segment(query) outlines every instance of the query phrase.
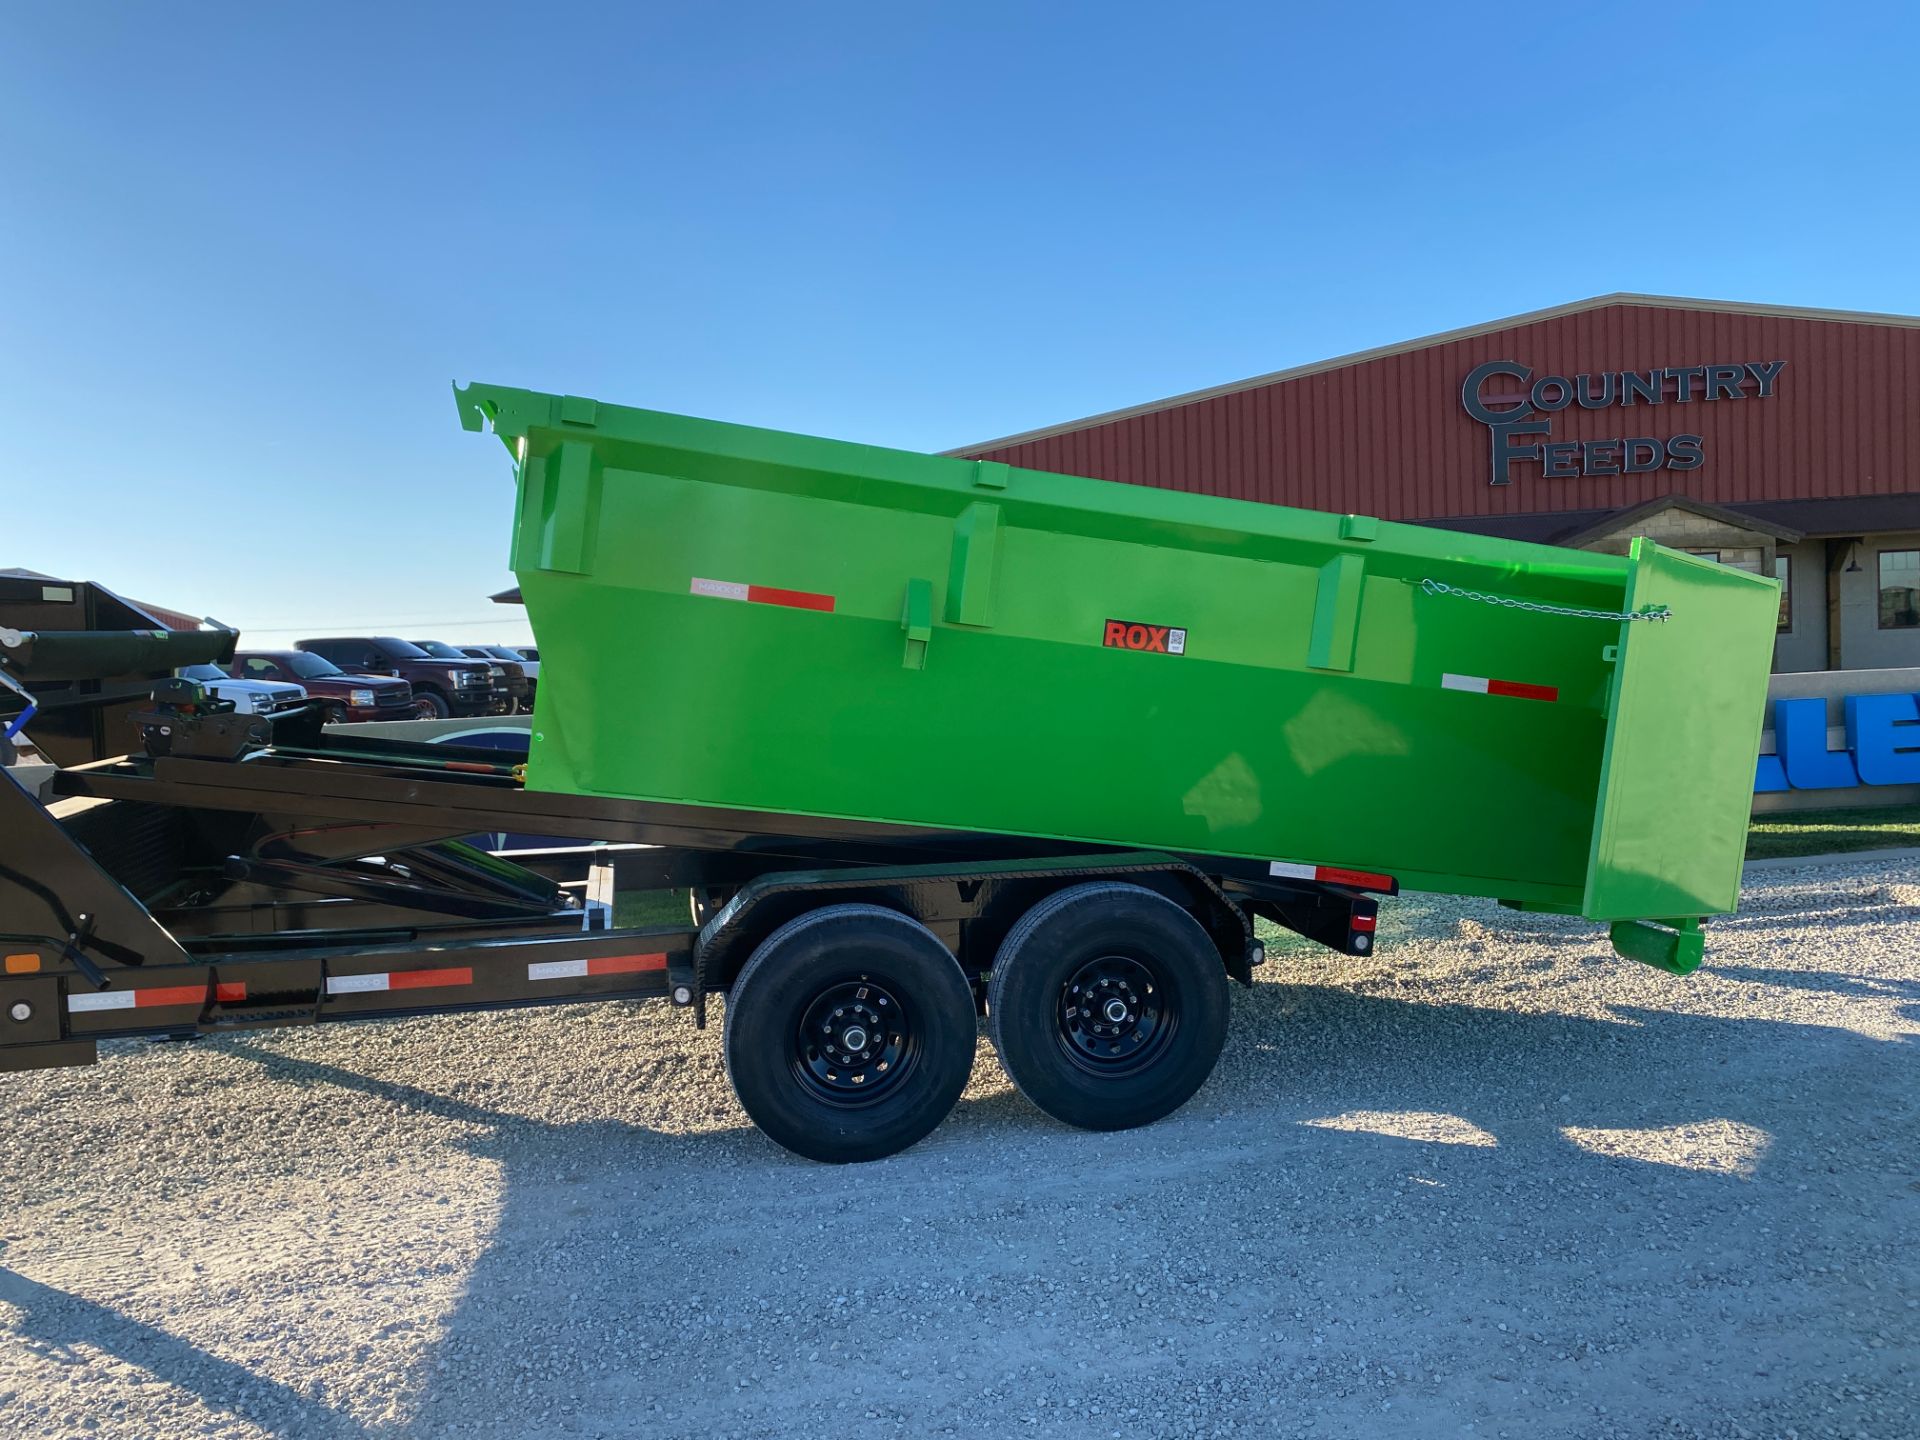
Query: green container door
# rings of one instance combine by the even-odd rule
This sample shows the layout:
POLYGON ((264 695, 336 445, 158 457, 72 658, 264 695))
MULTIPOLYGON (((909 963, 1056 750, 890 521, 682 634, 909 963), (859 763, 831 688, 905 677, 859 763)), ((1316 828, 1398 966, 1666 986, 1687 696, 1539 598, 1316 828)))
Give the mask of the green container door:
POLYGON ((512 559, 544 657, 528 784, 554 790, 1048 837, 1384 871, 1406 885, 1582 911, 1592 881, 1611 914, 1672 918, 1732 904, 1721 868, 1690 858, 1740 845, 1772 632, 1773 582, 1723 569, 1671 593, 1676 619, 1662 625, 1545 614, 1432 591, 1427 580, 1531 604, 1614 613, 1668 596, 1646 573, 1654 546, 1629 559, 827 441, 502 388, 475 385, 458 393, 467 426, 492 425, 516 455, 520 491, 512 559), (1664 812, 1674 863, 1646 848, 1640 804, 1643 731, 1696 727, 1732 750, 1664 812), (1674 689, 1633 679, 1673 636, 1726 684, 1674 689), (1629 827, 1600 840, 1602 767, 1629 827), (1634 894, 1617 887, 1639 865, 1666 885, 1634 894))
POLYGON ((1603 760, 1583 913, 1594 919, 1695 916, 1733 911, 1737 902, 1778 607, 1777 594, 1738 571, 1639 539, 1634 542, 1627 608, 1668 607, 1676 618, 1665 623, 1629 623, 1610 701, 1612 717, 1603 760))

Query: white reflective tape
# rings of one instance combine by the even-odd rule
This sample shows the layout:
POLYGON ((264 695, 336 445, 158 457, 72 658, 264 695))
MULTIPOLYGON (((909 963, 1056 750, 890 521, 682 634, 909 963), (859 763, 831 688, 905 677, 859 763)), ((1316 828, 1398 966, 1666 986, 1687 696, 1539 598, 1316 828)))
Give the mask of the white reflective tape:
POLYGON ((1291 862, 1271 862, 1269 869, 1271 876, 1278 877, 1311 880, 1316 878, 1316 866, 1291 862))
POLYGON ((747 584, 699 578, 693 578, 690 587, 692 594, 746 602, 749 598, 749 588, 747 584))
POLYGON ((124 990, 69 995, 68 1000, 70 1012, 102 1011, 135 1008, 137 1003, 136 992, 132 990, 124 990))
POLYGON ((528 980, 538 980, 568 978, 585 978, 589 973, 587 959, 530 963, 528 967, 528 980))
POLYGON ((1441 688, 1487 694, 1491 682, 1488 678, 1451 674, 1442 674, 1441 681, 1441 688))
POLYGON ((389 976, 386 972, 362 975, 329 976, 327 982, 328 994, 341 994, 385 991, 389 989, 389 976))

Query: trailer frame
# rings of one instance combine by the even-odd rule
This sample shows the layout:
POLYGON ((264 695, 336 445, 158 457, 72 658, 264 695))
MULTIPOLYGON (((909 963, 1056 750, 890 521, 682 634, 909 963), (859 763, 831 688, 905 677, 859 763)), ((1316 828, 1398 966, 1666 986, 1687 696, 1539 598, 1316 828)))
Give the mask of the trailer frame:
POLYGON ((529 791, 499 750, 323 732, 313 711, 274 717, 269 742, 164 704, 142 717, 150 750, 58 772, 46 806, 9 781, 0 790, 0 1071, 91 1063, 102 1039, 173 1036, 572 1002, 667 998, 705 1025, 710 996, 725 993, 762 939, 795 916, 835 902, 884 906, 929 927, 961 962, 982 1008, 993 954, 1023 912, 1064 885, 1119 880, 1163 894, 1200 920, 1230 976, 1244 984, 1264 955, 1251 924, 1259 914, 1349 954, 1371 949, 1377 903, 1360 887, 1273 875, 1258 862, 857 821, 529 791), (682 891, 690 898, 684 923, 615 926, 613 897, 627 891, 682 891), (581 836, 583 843, 492 855, 460 838, 495 831, 581 836))

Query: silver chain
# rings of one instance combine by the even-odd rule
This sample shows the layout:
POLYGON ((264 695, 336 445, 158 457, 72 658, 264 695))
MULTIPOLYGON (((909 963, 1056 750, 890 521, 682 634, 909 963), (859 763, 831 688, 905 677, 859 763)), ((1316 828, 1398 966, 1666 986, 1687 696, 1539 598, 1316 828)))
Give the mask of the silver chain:
POLYGON ((1671 618, 1671 612, 1667 606, 1658 606, 1641 612, 1623 613, 1552 605, 1480 593, 1428 578, 1419 582, 1423 591, 1431 595, 1452 595, 1515 610, 1558 616, 1613 621, 1665 621, 1671 618))

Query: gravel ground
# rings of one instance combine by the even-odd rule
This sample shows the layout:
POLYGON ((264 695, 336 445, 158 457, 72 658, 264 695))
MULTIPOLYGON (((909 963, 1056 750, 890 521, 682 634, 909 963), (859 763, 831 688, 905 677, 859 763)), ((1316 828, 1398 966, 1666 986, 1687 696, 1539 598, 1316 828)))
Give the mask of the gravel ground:
POLYGON ((1217 1076, 1182 1113, 1146 1131, 1100 1136, 1057 1127, 1012 1093, 984 1039, 973 1084, 955 1115, 920 1148, 873 1166, 829 1169, 791 1158, 747 1128, 724 1083, 717 1038, 661 1005, 596 1007, 296 1031, 179 1045, 114 1045, 95 1069, 0 1077, 0 1434, 12 1435, 565 1436, 1119 1435, 1908 1437, 1920 1435, 1920 1153, 1914 1038, 1920 1026, 1920 863, 1753 874, 1744 913, 1713 928, 1709 970, 1683 982, 1611 957, 1600 939, 1574 923, 1419 897, 1383 906, 1382 949, 1366 961, 1280 944, 1252 993, 1236 992, 1234 1030, 1217 1076))

